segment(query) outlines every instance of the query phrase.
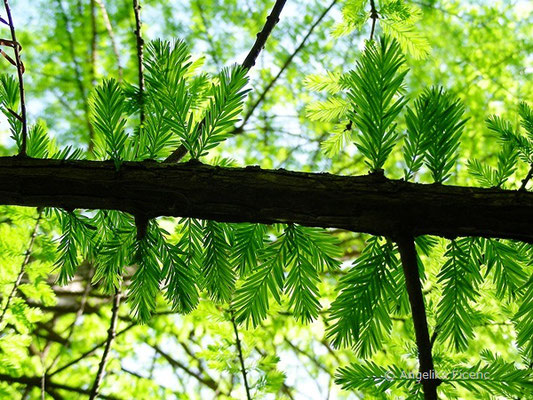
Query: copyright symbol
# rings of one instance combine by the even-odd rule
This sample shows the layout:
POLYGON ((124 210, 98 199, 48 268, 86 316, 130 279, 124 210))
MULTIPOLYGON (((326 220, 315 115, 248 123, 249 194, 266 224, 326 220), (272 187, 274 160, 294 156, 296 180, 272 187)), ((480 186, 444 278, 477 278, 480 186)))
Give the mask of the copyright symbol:
POLYGON ((384 376, 385 380, 389 381, 393 381, 395 377, 393 371, 387 371, 384 376))

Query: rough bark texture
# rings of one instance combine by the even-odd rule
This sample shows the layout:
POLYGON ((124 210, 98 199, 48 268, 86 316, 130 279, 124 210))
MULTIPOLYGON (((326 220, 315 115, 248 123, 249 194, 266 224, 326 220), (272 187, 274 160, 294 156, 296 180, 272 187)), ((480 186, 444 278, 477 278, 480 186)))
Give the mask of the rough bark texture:
POLYGON ((162 164, 151 162, 135 163, 125 162, 117 172, 112 162, 43 160, 4 157, 0 159, 0 204, 41 207, 59 207, 67 209, 114 209, 150 218, 160 216, 193 217, 227 222, 294 223, 310 226, 334 227, 378 235, 395 237, 398 232, 409 231, 414 235, 431 234, 445 237, 472 236, 506 238, 533 242, 533 192, 458 187, 433 184, 415 184, 374 175, 348 177, 319 173, 290 172, 283 170, 263 170, 257 167, 237 168, 219 168, 198 163, 162 164))

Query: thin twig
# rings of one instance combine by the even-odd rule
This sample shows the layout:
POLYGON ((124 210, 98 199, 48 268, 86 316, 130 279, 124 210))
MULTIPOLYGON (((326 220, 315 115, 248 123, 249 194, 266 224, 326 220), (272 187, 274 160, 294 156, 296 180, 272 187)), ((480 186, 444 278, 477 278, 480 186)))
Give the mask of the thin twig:
POLYGON ((142 37, 142 22, 141 18, 140 13, 141 6, 140 5, 139 0, 133 0, 133 7, 135 18, 136 27, 134 32, 136 37, 137 54, 138 66, 138 82, 139 86, 140 108, 140 129, 143 128, 145 119, 144 98, 144 41, 142 37))
POLYGON ((33 246, 36 238, 39 225, 41 220, 42 214, 42 209, 39 209, 37 218, 31 234, 29 243, 25 253, 23 261, 21 265, 19 273, 14 283, 13 289, 8 296, 7 301, 4 307, 0 316, 0 324, 1 324, 9 307, 12 300, 13 299, 18 288, 19 287, 25 272, 25 268, 29 263, 32 252, 33 246))
POLYGON ((275 84, 280 77, 292 62, 295 57, 304 47, 306 43, 316 28, 326 16, 338 0, 333 0, 323 11, 317 19, 311 26, 302 40, 289 57, 285 61, 277 75, 269 82, 253 105, 250 108, 246 114, 240 126, 235 129, 235 133, 241 133, 245 125, 253 114, 255 110, 262 102, 265 99, 266 95, 275 84))
MULTIPOLYGON (((277 0, 270 14, 267 18, 263 29, 257 34, 257 38, 254 44, 245 59, 241 65, 244 69, 249 70, 255 65, 257 58, 264 46, 274 27, 277 23, 282 10, 287 0, 277 0)), ((187 150, 184 145, 180 145, 177 149, 164 160, 164 163, 178 162, 187 154, 187 150)), ((203 125, 203 120, 199 123, 203 125)))
POLYGON ((442 382, 438 379, 432 378, 434 371, 434 366, 432 354, 432 347, 429 333, 422 289, 419 273, 417 255, 413 236, 409 234, 400 234, 395 240, 399 249, 412 315, 418 351, 419 365, 420 373, 431 378, 421 379, 425 400, 437 400, 437 386, 442 382))
POLYGON ((332 376, 332 373, 318 360, 311 354, 295 345, 295 344, 286 337, 283 340, 297 353, 302 355, 308 358, 315 366, 331 376, 332 376))
POLYGON ((375 5, 375 1, 374 0, 370 0, 371 9, 370 16, 370 17, 372 20, 371 30, 370 35, 370 39, 372 42, 374 34, 376 23, 379 18, 379 16, 375 5))
POLYGON ((205 375, 191 370, 188 366, 172 357, 155 344, 149 344, 152 348, 168 362, 173 368, 177 368, 182 370, 190 376, 196 379, 200 383, 214 391, 216 393, 220 393, 219 384, 211 377, 205 372, 205 375))
POLYGON ((120 54, 117 45, 116 39, 108 13, 105 5, 103 0, 95 0, 100 8, 106 29, 108 33, 111 43, 113 52, 115 56, 117 62, 117 66, 118 74, 119 81, 122 81, 123 77, 123 69, 121 65, 120 54))
MULTIPOLYGON (((85 352, 75 359, 58 368, 48 375, 49 378, 67 369, 76 364, 80 361, 93 354, 101 347, 107 344, 107 339, 92 347, 91 349, 85 352)), ((128 331, 137 325, 135 321, 119 332, 115 335, 115 339, 128 331)))
POLYGON ((104 350, 92 388, 90 393, 89 400, 95 400, 99 394, 99 390, 105 373, 105 368, 107 364, 108 359, 112 343, 116 336, 116 327, 118 319, 118 314, 120 303, 120 288, 116 288, 114 293, 113 300, 112 313, 110 321, 110 326, 108 330, 108 334, 104 350))
POLYGON ((244 359, 243 355, 242 348, 237 325, 235 321, 234 314, 233 310, 230 310, 230 319, 234 330, 236 346, 240 363, 242 376, 243 376, 243 382, 246 390, 247 400, 251 400, 252 398, 250 393, 250 389, 248 383, 247 376, 244 359))
POLYGON ((26 156, 27 138, 27 120, 25 98, 24 83, 23 79, 24 67, 20 56, 21 46, 17 43, 15 27, 9 3, 9 0, 4 0, 4 4, 8 20, 8 24, 10 28, 12 41, 14 42, 13 51, 14 49, 15 60, 19 84, 19 90, 21 114, 22 130, 22 139, 21 148, 19 154, 21 156, 26 156))

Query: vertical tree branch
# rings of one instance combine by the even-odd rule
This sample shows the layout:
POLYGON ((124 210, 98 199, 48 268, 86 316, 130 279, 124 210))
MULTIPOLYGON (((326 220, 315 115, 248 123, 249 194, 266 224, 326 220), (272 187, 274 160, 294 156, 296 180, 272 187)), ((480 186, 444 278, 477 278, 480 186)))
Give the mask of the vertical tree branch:
MULTIPOLYGON (((257 35, 257 39, 243 62, 241 66, 248 70, 254 66, 257 58, 264 46, 274 27, 277 23, 282 10, 287 0, 277 0, 270 14, 267 19, 263 28, 257 35)), ((187 153, 185 146, 181 145, 163 161, 166 163, 177 162, 181 160, 187 153)), ((134 0, 135 4, 138 0, 134 0)), ((334 0, 335 3, 338 0, 334 0)))
POLYGON ((108 359, 111 347, 113 341, 116 336, 116 328, 118 317, 118 312, 120 304, 120 298, 121 296, 119 288, 115 288, 115 293, 113 297, 112 313, 110 321, 110 326, 108 330, 108 334, 101 360, 99 364, 98 370, 90 393, 89 400, 95 400, 99 394, 99 390, 105 373, 105 368, 107 364, 108 359))
POLYGON ((37 236, 37 232, 41 220, 42 214, 42 209, 38 209, 38 216, 35 224, 32 230, 29 243, 25 253, 23 261, 21 265, 19 273, 14 283, 13 289, 8 296, 6 303, 4 307, 0 316, 0 325, 3 320, 13 298, 21 282, 25 272, 25 268, 29 263, 33 248, 34 243, 37 236))
POLYGON ((375 31, 376 23, 379 18, 375 4, 375 0, 370 0, 370 1, 371 8, 370 17, 372 20, 371 30, 370 35, 370 40, 373 40, 374 33, 375 31))
MULTIPOLYGON (((418 269, 417 256, 413 237, 409 235, 403 235, 398 237, 396 241, 399 249, 411 308, 418 351, 420 368, 420 372, 428 376, 433 373, 434 369, 433 360, 431 352, 431 341, 430 339, 421 284, 418 269)), ((424 399, 431 400, 437 399, 436 388, 440 382, 430 378, 421 379, 424 390, 424 399)))
POLYGON ((137 51, 138 67, 138 82, 139 86, 140 108, 140 128, 142 129, 144 125, 145 118, 144 101, 144 42, 141 30, 142 26, 142 22, 140 14, 140 5, 139 0, 133 0, 133 7, 135 18, 135 31, 137 51))
POLYGON ((400 253, 412 315, 418 351, 419 367, 422 378, 421 383, 423 387, 424 395, 424 400, 437 400, 437 386, 442 382, 435 378, 433 361, 431 349, 432 348, 429 333, 422 289, 418 268, 418 263, 416 250, 413 236, 409 234, 402 234, 395 239, 400 253))
POLYGON ((239 336, 237 324, 236 324, 233 310, 230 310, 230 318, 233 328, 235 336, 236 346, 240 363, 242 375, 247 397, 247 400, 252 400, 248 383, 246 371, 242 349, 241 342, 239 336))
POLYGON ((15 28, 10 7, 8 0, 4 0, 4 4, 8 20, 8 24, 10 28, 11 36, 13 42, 13 46, 19 84, 19 90, 21 114, 20 114, 22 126, 22 139, 21 148, 19 154, 21 156, 26 156, 27 138, 27 117, 25 99, 24 83, 23 79, 24 67, 20 56, 21 46, 17 41, 15 28))

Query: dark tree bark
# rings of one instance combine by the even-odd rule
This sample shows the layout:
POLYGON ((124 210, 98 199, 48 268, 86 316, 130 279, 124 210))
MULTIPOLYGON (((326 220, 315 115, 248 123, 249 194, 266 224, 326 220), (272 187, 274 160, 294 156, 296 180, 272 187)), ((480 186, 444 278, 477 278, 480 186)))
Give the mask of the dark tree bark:
POLYGON ((334 227, 383 236, 396 237, 398 232, 408 231, 414 236, 428 234, 451 238, 459 236, 474 236, 512 239, 533 243, 533 196, 532 192, 446 186, 438 184, 418 184, 388 179, 381 175, 372 175, 348 177, 319 173, 290 172, 283 170, 263 170, 258 167, 236 168, 213 167, 199 163, 170 164, 125 162, 118 172, 111 162, 43 160, 0 157, 0 204, 39 207, 58 207, 66 209, 114 209, 149 218, 161 216, 191 217, 225 222, 294 223, 309 226, 334 227))
POLYGON ((437 386, 442 382, 435 377, 434 364, 432 354, 432 347, 429 332, 421 283, 418 268, 417 256, 414 239, 409 233, 399 235, 395 238, 400 254, 413 321, 417 347, 418 351, 419 367, 424 396, 424 400, 437 400, 437 386))

